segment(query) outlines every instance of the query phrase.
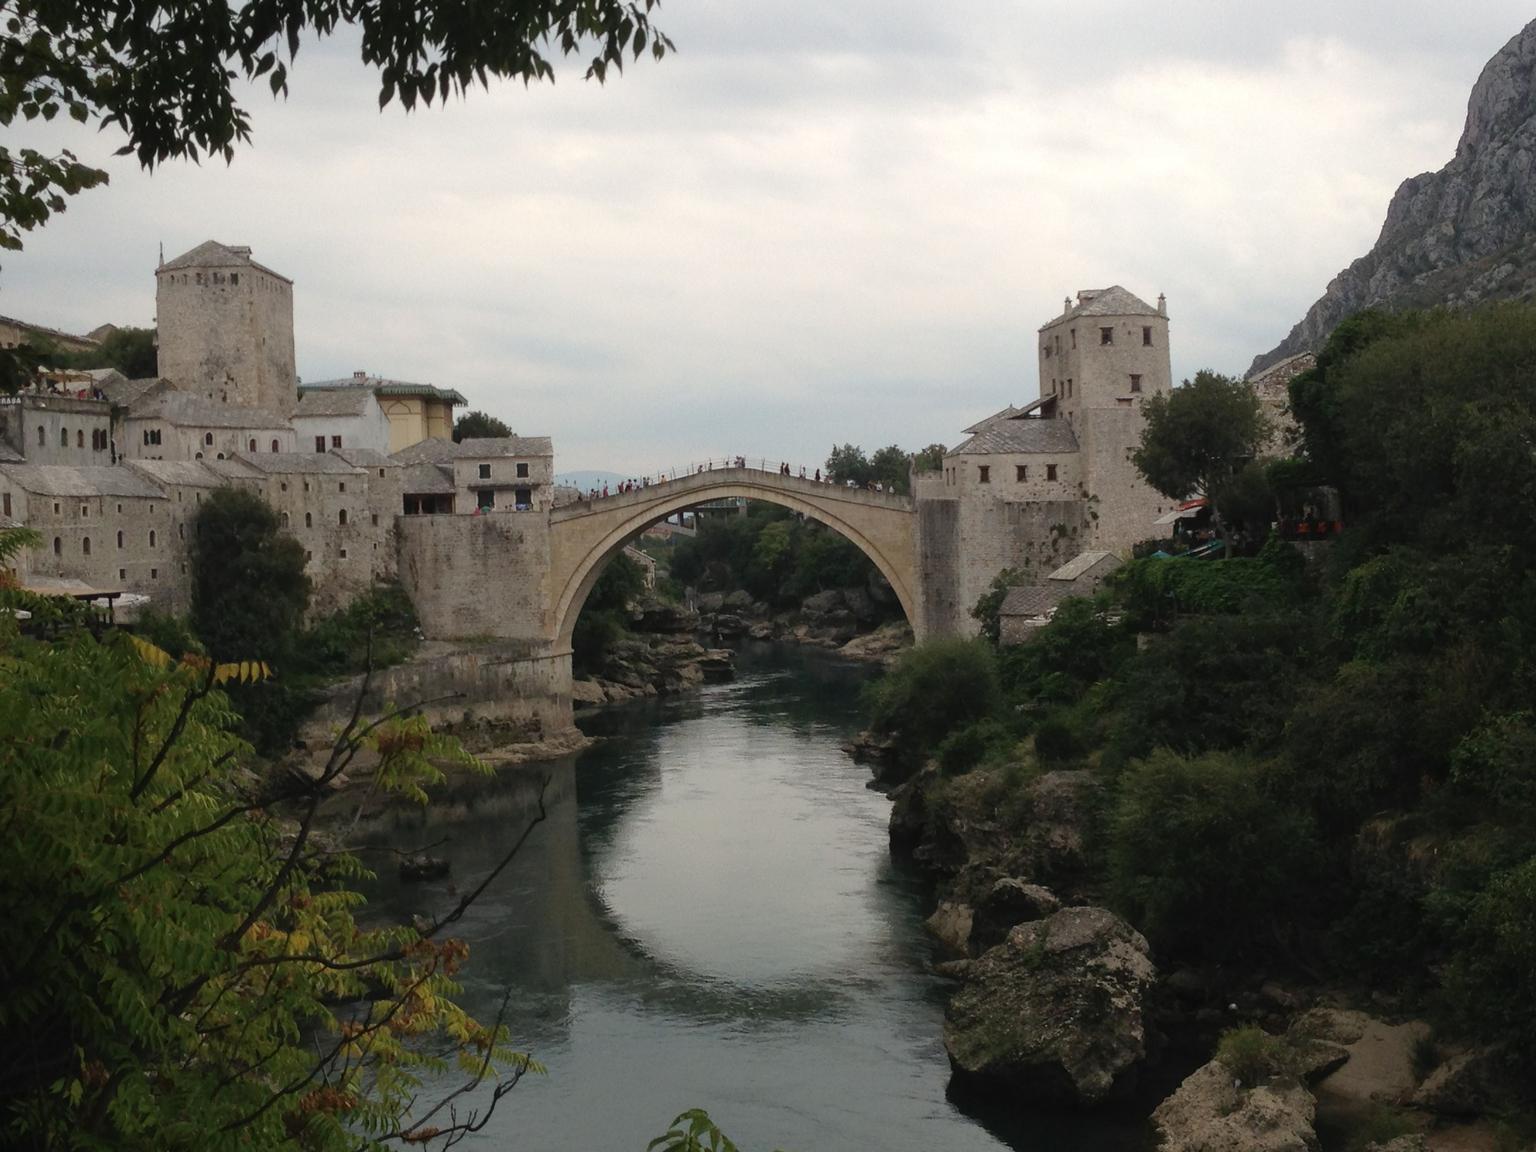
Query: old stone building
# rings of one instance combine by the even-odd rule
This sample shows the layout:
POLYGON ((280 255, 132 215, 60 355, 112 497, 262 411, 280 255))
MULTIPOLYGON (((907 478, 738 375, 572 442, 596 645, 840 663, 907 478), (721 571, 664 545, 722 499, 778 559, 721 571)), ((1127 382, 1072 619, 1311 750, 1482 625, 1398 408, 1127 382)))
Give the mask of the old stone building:
POLYGON ((157 268, 158 373, 178 388, 224 404, 264 410, 286 418, 297 404, 292 281, 252 260, 250 247, 229 246, 210 240, 157 268))
POLYGON ((1303 352, 1285 359, 1249 377, 1247 381, 1259 398, 1264 414, 1269 422, 1269 434, 1259 453, 1260 457, 1281 458, 1291 455, 1299 431, 1290 411, 1289 384, 1298 376, 1316 366, 1316 356, 1309 352, 1303 352))
POLYGON ((358 371, 349 378, 305 383, 300 386, 301 399, 316 393, 349 393, 374 395, 388 424, 389 436, 387 447, 359 443, 358 447, 377 447, 392 455, 424 440, 451 438, 454 423, 453 408, 465 405, 465 398, 454 389, 385 378, 358 371))
POLYGON ((325 389, 302 389, 292 421, 300 451, 322 452, 346 449, 367 449, 387 455, 391 450, 391 425, 373 391, 367 388, 329 388, 325 389))
POLYGON ((1166 302, 1160 297, 1156 308, 1117 286, 1081 292, 1038 333, 1039 397, 1025 405, 1008 407, 966 430, 967 438, 946 454, 940 471, 919 476, 916 489, 925 630, 961 634, 976 631, 970 610, 1004 568, 1045 576, 1084 551, 1124 552, 1151 533, 1152 522, 1169 504, 1144 482, 1130 458, 1142 435, 1144 401, 1172 390, 1166 302))

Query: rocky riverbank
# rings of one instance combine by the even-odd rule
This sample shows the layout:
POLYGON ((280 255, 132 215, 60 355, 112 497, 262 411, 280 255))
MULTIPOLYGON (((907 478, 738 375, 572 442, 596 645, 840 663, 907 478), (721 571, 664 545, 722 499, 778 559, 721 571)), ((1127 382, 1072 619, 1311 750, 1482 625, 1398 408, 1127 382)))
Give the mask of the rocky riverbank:
POLYGON ((931 871, 938 881, 939 905, 927 924, 936 942, 936 970, 958 984, 947 1009, 944 1038, 957 1087, 1007 1102, 1039 1100, 1090 1108, 1125 1099, 1149 1073, 1166 1083, 1170 1069, 1198 1067, 1152 1114, 1160 1148, 1170 1152, 1327 1152, 1332 1149, 1446 1152, 1484 1152, 1533 1146, 1487 1120, 1490 1108, 1515 1096, 1498 1051, 1467 1049, 1436 1040, 1428 1024, 1296 978, 1297 965, 1216 970, 1159 969, 1145 939, 1100 902, 1091 850, 1102 808, 1099 782, 1089 770, 1029 772, 1019 766, 944 778, 932 763, 915 773, 902 769, 891 745, 865 738, 849 750, 874 765, 876 781, 893 798, 890 833, 893 848, 931 871))
POLYGON ((798 643, 833 650, 846 658, 887 664, 912 644, 912 629, 903 621, 877 623, 882 617, 878 603, 860 588, 816 593, 794 611, 776 614, 744 592, 702 594, 693 609, 655 597, 646 597, 631 607, 628 634, 610 645, 596 669, 574 679, 572 694, 575 707, 593 707, 686 692, 706 683, 730 679, 735 672, 732 646, 747 641, 798 643))
POLYGON ((745 639, 805 644, 835 650, 848 658, 886 663, 912 644, 912 632, 906 621, 890 619, 895 598, 882 583, 888 603, 871 590, 862 588, 830 589, 805 598, 796 609, 774 613, 767 603, 755 600, 745 591, 700 594, 696 601, 702 633, 726 644, 745 639))

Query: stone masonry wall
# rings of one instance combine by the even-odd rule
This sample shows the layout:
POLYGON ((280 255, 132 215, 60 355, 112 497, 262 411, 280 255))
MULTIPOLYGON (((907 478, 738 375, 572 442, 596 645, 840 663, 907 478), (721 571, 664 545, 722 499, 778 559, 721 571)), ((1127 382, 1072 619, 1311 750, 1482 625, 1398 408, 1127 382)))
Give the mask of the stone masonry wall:
POLYGON ((415 604, 423 633, 430 639, 500 638, 544 642, 548 637, 550 549, 548 513, 400 516, 394 521, 399 543, 399 579, 415 604))
POLYGON ((158 365, 160 374, 180 389, 239 406, 258 408, 287 417, 297 404, 292 284, 252 266, 239 268, 161 270, 157 274, 158 365))
POLYGON ((87 466, 112 464, 110 406, 107 402, 29 393, 0 399, 0 442, 22 456, 29 464, 87 466))

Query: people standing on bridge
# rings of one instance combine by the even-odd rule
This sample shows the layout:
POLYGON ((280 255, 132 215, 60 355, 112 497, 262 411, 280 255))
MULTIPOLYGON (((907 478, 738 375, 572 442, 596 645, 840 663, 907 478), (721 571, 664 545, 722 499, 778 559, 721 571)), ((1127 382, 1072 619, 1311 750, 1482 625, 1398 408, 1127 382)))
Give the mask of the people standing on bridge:
POLYGON ((816 483, 821 483, 822 479, 821 471, 818 467, 815 471, 815 476, 814 478, 816 483))

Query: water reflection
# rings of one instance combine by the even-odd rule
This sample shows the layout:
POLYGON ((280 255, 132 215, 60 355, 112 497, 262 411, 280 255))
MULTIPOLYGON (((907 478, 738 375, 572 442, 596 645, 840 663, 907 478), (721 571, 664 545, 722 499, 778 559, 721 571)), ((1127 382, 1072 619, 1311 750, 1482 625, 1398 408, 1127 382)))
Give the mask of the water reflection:
MULTIPOLYGON (((1039 1120, 1007 1134, 1006 1144, 945 1099, 948 1068, 940 1043, 942 990, 926 970, 928 946, 920 927, 922 882, 891 863, 886 847, 887 800, 864 787, 868 776, 838 750, 857 720, 857 685, 868 673, 809 654, 759 653, 746 655, 739 680, 688 698, 606 713, 592 724, 607 739, 577 759, 547 766, 546 817, 514 864, 466 915, 461 930, 473 947, 462 998, 473 1013, 490 1017, 510 984, 514 1037, 550 1068, 549 1077, 523 1083, 478 1138, 482 1147, 638 1149, 684 1106, 707 1106, 744 1148, 871 1149, 1125 1148, 1126 1129, 1039 1120)), ((498 861, 537 805, 537 784, 518 776, 494 781, 389 831, 391 843, 425 843, 445 835, 456 884, 470 884, 498 861)), ((400 887, 381 859, 376 909, 391 916, 438 911, 456 898, 452 882, 400 887)))

